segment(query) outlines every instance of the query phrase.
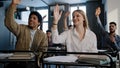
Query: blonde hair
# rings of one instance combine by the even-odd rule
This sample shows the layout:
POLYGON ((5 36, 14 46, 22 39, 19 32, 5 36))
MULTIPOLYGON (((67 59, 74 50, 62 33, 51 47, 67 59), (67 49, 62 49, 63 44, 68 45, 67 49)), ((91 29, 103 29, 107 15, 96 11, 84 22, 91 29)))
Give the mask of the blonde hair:
POLYGON ((72 14, 72 15, 76 12, 80 13, 83 17, 84 19, 84 20, 83 23, 84 21, 83 26, 85 29, 88 28, 88 20, 86 15, 83 10, 75 10, 72 14))

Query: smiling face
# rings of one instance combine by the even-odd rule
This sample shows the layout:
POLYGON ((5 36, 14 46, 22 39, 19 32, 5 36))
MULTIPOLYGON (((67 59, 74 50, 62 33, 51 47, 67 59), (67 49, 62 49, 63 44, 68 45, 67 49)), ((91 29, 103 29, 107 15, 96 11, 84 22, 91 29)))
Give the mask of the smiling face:
POLYGON ((84 20, 83 16, 78 12, 77 11, 73 13, 73 22, 75 26, 80 25, 82 25, 84 20))
POLYGON ((75 10, 72 15, 73 17, 73 23, 75 27, 78 26, 82 25, 85 29, 86 28, 88 27, 88 23, 87 18, 85 15, 85 13, 81 10, 75 10))
POLYGON ((36 15, 32 14, 33 15, 30 15, 28 23, 28 26, 32 29, 37 29, 40 24, 39 20, 38 22, 38 17, 36 15))

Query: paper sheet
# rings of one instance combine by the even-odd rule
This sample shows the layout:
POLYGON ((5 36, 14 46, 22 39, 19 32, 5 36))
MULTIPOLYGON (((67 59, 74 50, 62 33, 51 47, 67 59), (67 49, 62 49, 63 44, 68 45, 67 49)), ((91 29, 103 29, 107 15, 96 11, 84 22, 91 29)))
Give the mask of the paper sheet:
POLYGON ((0 59, 4 59, 13 55, 13 53, 0 53, 0 59))
POLYGON ((73 56, 54 56, 52 57, 44 58, 45 61, 52 62, 75 62, 77 59, 77 57, 73 56))

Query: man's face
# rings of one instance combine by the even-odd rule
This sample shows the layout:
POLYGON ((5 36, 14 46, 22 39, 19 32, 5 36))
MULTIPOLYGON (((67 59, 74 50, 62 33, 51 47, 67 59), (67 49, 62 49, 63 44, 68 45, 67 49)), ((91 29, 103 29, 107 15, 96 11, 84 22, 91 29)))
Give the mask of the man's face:
POLYGON ((110 33, 114 33, 116 29, 116 28, 115 24, 110 24, 109 29, 110 33))
POLYGON ((40 22, 38 22, 38 17, 36 15, 32 14, 29 19, 28 26, 32 29, 37 29, 40 24, 40 22))

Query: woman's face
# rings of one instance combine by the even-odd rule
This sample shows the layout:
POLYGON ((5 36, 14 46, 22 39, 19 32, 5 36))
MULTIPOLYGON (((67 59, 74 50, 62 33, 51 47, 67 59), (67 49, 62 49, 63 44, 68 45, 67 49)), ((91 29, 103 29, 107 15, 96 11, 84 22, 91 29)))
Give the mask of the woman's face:
POLYGON ((73 13, 73 24, 76 26, 83 25, 83 21, 84 21, 83 15, 76 11, 73 13))

